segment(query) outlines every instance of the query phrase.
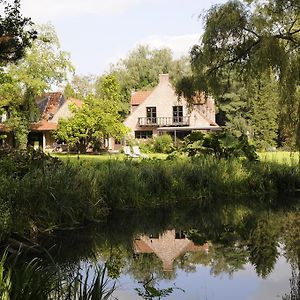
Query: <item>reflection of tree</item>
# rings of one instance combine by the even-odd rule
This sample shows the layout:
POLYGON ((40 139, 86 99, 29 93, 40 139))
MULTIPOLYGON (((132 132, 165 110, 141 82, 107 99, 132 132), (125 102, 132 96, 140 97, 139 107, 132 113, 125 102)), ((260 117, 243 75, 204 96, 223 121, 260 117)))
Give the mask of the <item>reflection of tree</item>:
POLYGON ((265 278, 273 269, 279 254, 277 249, 279 244, 278 242, 279 232, 278 223, 276 223, 276 218, 274 221, 274 215, 272 215, 272 220, 270 215, 266 215, 266 216, 258 220, 256 226, 250 233, 249 238, 249 242, 248 247, 250 256, 249 258, 252 264, 255 266, 257 274, 265 278))
POLYGON ((287 213, 283 219, 284 225, 283 223, 282 237, 287 258, 289 261, 299 266, 300 268, 300 212, 296 212, 294 213, 287 213))
POLYGON ((69 234, 63 237, 61 244, 54 240, 52 244, 59 245, 58 262, 76 262, 84 260, 107 261, 107 266, 109 277, 116 278, 123 273, 127 273, 137 280, 142 281, 148 280, 150 275, 154 274, 157 280, 176 278, 176 269, 180 269, 186 272, 194 272, 199 264, 212 268, 211 272, 214 276, 224 273, 232 274, 237 271, 242 269, 244 264, 249 260, 255 267, 258 275, 265 277, 272 271, 278 255, 277 247, 280 241, 284 247, 287 259, 291 262, 299 265, 300 249, 300 219, 299 212, 287 213, 266 211, 260 207, 245 207, 245 205, 228 204, 200 210, 194 207, 176 209, 160 210, 156 213, 152 210, 144 211, 119 213, 114 218, 110 218, 107 224, 89 231, 85 229, 78 237, 69 234), (182 229, 186 237, 199 245, 209 241, 209 251, 188 252, 178 257, 174 262, 175 271, 170 272, 164 272, 161 260, 154 254, 134 254, 133 247, 134 238, 143 235, 152 235, 156 236, 172 228, 178 228, 182 229))
POLYGON ((296 266, 293 266, 292 269, 292 276, 290 280, 290 286, 291 290, 289 295, 286 294, 286 295, 281 298, 284 300, 299 300, 300 298, 300 277, 299 268, 297 271, 296 266))
POLYGON ((171 271, 165 272, 163 270, 163 265, 161 260, 153 253, 145 253, 141 254, 135 255, 133 257, 128 259, 128 263, 126 272, 132 275, 136 280, 144 282, 150 280, 153 275, 156 280, 167 279, 175 279, 176 275, 175 271, 171 271))
POLYGON ((244 247, 237 245, 236 246, 232 245, 214 244, 210 243, 208 252, 202 251, 190 253, 187 253, 178 258, 175 262, 175 265, 186 272, 194 272, 197 265, 201 265, 206 266, 211 268, 211 272, 214 276, 218 276, 222 273, 226 273, 230 275, 239 270, 243 269, 244 264, 248 261, 248 254, 244 247))
POLYGON ((226 273, 230 275, 239 270, 243 269, 244 264, 246 264, 248 259, 248 254, 246 250, 242 247, 236 246, 230 246, 219 244, 213 246, 213 250, 211 265, 211 273, 216 276, 222 273, 226 273))

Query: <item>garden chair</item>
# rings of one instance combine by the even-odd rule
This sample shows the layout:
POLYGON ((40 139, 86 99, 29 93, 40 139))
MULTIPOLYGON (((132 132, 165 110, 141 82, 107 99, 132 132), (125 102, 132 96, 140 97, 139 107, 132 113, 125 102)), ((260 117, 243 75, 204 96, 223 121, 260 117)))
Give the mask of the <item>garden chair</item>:
POLYGON ((123 148, 124 154, 127 156, 125 157, 138 158, 139 156, 131 152, 130 146, 124 146, 123 148))
POLYGON ((141 153, 139 147, 140 146, 134 146, 132 147, 133 151, 133 154, 138 156, 139 157, 144 158, 148 158, 148 156, 144 154, 141 153))

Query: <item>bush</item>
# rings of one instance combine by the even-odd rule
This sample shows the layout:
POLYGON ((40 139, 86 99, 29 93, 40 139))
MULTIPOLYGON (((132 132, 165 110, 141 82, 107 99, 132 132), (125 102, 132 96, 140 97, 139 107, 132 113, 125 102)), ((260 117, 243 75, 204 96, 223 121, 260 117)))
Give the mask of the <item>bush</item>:
POLYGON ((167 134, 164 134, 153 138, 152 142, 153 152, 160 153, 164 153, 168 154, 172 152, 174 150, 173 141, 171 136, 167 134))
POLYGON ((193 156, 201 154, 212 154, 218 158, 225 158, 238 157, 245 156, 248 160, 253 161, 258 159, 258 155, 256 154, 255 147, 248 142, 248 138, 245 134, 241 134, 237 136, 227 130, 211 133, 193 132, 185 138, 183 148, 182 146, 182 151, 186 153, 190 156, 193 156))

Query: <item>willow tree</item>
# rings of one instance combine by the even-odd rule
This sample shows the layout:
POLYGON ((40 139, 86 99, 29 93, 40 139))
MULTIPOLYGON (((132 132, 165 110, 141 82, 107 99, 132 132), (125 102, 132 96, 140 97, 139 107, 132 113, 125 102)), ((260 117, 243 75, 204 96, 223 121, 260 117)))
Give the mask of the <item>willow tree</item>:
POLYGON ((191 101, 199 89, 218 96, 226 92, 232 80, 231 74, 237 74, 240 81, 245 83, 245 87, 250 78, 258 78, 268 70, 271 69, 278 82, 280 99, 280 117, 282 125, 288 133, 289 129, 295 134, 298 127, 298 137, 296 141, 300 147, 300 100, 297 96, 300 80, 300 0, 237 0, 229 1, 224 4, 211 7, 204 16, 204 33, 200 44, 193 47, 191 53, 193 75, 182 79, 177 87, 178 93, 185 96, 191 101))

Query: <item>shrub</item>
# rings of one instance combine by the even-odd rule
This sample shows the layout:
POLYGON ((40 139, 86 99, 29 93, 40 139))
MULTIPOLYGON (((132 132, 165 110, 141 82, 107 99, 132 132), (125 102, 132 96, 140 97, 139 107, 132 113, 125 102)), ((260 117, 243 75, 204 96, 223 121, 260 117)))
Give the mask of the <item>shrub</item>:
POLYGON ((212 154, 218 158, 223 158, 238 157, 245 156, 248 160, 252 161, 258 159, 258 155, 256 154, 255 147, 248 142, 248 138, 245 134, 241 134, 237 136, 226 130, 212 133, 193 132, 185 138, 184 142, 184 146, 182 147, 182 151, 188 153, 189 156, 193 156, 201 154, 212 154))
POLYGON ((157 153, 165 153, 169 154, 170 153, 174 150, 173 141, 171 136, 167 134, 164 134, 153 138, 152 142, 153 146, 153 151, 157 153))

